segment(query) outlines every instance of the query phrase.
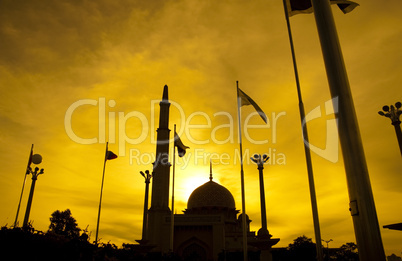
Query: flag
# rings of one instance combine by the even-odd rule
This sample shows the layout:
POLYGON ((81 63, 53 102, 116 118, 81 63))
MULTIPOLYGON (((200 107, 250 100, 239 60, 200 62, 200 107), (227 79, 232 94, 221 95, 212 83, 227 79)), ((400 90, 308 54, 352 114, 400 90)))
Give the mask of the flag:
MULTIPOLYGON (((301 13, 311 13, 313 12, 313 8, 311 2, 311 0, 285 0, 288 12, 288 15, 291 16, 301 13)), ((337 4, 338 6, 344 14, 351 12, 355 7, 359 6, 360 5, 352 1, 344 0, 330 0, 331 5, 332 4, 337 4)))
POLYGON ((107 151, 106 156, 106 160, 111 160, 117 158, 118 156, 111 151, 107 151))
POLYGON ((244 105, 252 105, 259 114, 264 121, 266 124, 267 122, 267 117, 260 107, 255 103, 253 99, 252 99, 239 88, 238 89, 238 93, 239 107, 243 106, 244 105))
POLYGON ((186 151, 187 147, 188 149, 189 147, 184 145, 181 140, 179 136, 178 136, 176 132, 175 133, 174 142, 174 146, 176 146, 178 150, 178 153, 179 157, 183 157, 185 155, 186 151))

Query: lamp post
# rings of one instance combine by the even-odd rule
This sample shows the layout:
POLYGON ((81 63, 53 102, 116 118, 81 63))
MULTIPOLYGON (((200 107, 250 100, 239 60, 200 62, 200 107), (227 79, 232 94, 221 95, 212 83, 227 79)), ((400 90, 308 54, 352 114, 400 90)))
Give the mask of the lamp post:
MULTIPOLYGON (((44 173, 44 169, 42 168, 39 172, 39 168, 37 167, 32 171, 31 167, 28 168, 29 174, 32 174, 32 182, 31 186, 30 193, 28 200, 26 211, 24 219, 23 226, 25 229, 28 225, 28 222, 33 198, 34 190, 36 181, 39 175, 44 173)), ((41 155, 37 154, 36 154, 32 156, 32 163, 36 164, 40 164, 42 162, 42 158, 41 155)))
POLYGON ((327 245, 327 258, 325 259, 330 260, 329 257, 329 243, 334 240, 331 239, 327 240, 322 239, 322 241, 326 243, 327 245))
POLYGON ((140 243, 146 243, 147 241, 147 236, 148 218, 147 214, 148 212, 148 204, 149 188, 149 184, 152 177, 152 176, 147 169, 145 172, 145 175, 143 171, 140 171, 140 173, 145 179, 145 195, 144 204, 143 223, 142 234, 142 238, 140 243))
POLYGON ((392 104, 389 108, 389 106, 383 106, 383 111, 379 111, 378 113, 382 116, 387 117, 391 119, 391 124, 394 125, 395 130, 400 150, 402 156, 402 135, 401 128, 400 126, 401 122, 399 118, 402 113, 401 106, 402 108, 402 106, 401 102, 395 102, 395 108, 392 104))
POLYGON ((265 197, 263 175, 263 171, 264 167, 263 166, 265 162, 270 158, 265 154, 261 157, 262 156, 258 154, 254 154, 251 158, 252 161, 257 164, 259 172, 260 192, 261 212, 261 219, 262 227, 259 229, 257 234, 259 238, 270 238, 271 236, 268 231, 267 227, 266 208, 265 201, 265 197))

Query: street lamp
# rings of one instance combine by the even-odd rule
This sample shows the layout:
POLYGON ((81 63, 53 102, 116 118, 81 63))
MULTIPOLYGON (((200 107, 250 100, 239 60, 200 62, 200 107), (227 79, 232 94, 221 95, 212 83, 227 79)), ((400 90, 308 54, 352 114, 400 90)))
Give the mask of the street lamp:
MULTIPOLYGON (((31 167, 29 167, 28 170, 29 173, 27 174, 32 174, 32 182, 31 186, 30 193, 28 200, 26 211, 24 219, 23 226, 25 228, 27 227, 31 208, 34 191, 36 181, 39 175, 44 173, 44 169, 43 168, 39 170, 39 169, 37 166, 33 171, 31 167)), ((41 163, 42 161, 42 157, 40 156, 42 155, 36 154, 32 156, 32 163, 36 164, 36 165, 41 163)))
POLYGON ((145 194, 144 205, 143 222, 142 235, 142 239, 139 241, 138 242, 142 243, 146 243, 147 241, 147 237, 148 217, 147 215, 148 211, 148 204, 149 188, 149 184, 152 177, 152 175, 147 169, 144 174, 143 170, 142 172, 141 170, 140 173, 145 179, 145 194))
POLYGON ((383 111, 379 111, 378 113, 382 116, 387 117, 391 119, 391 124, 394 125, 395 130, 400 150, 402 156, 402 135, 401 128, 400 126, 401 122, 399 118, 402 113, 401 106, 402 108, 402 106, 401 102, 395 102, 395 108, 392 104, 389 108, 389 106, 383 106, 383 111))
POLYGON ((331 239, 327 240, 322 239, 322 241, 326 243, 327 245, 327 260, 329 260, 329 243, 334 240, 331 239))
POLYGON ((266 210, 265 199, 264 185, 263 176, 263 171, 264 167, 263 166, 265 162, 270 158, 265 154, 261 157, 262 156, 258 154, 254 154, 251 158, 252 161, 257 164, 259 172, 260 190, 261 213, 261 219, 262 227, 259 229, 257 234, 259 238, 270 238, 271 236, 268 231, 267 226, 266 210))

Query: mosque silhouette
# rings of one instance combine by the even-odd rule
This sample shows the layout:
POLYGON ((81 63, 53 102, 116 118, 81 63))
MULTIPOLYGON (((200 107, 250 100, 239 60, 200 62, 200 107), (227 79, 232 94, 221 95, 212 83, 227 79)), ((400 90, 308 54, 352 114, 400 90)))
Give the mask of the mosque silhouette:
MULTIPOLYGON (((171 243, 172 238, 171 227, 172 212, 169 208, 169 193, 170 169, 171 165, 168 161, 169 157, 169 110, 168 87, 165 84, 160 104, 159 127, 157 131, 156 158, 152 174, 152 184, 151 205, 143 222, 147 222, 144 227, 143 238, 137 241, 144 251, 156 255, 173 254, 185 260, 243 260, 243 241, 242 220, 243 216, 236 208, 234 197, 228 189, 213 180, 212 167, 210 171, 209 181, 195 189, 190 196, 187 203, 187 207, 182 214, 174 214, 173 245, 171 243)), ((272 260, 271 247, 279 242, 279 238, 274 238, 270 235, 258 236, 254 231, 250 231, 250 219, 246 214, 247 234, 247 249, 249 260, 272 260)))

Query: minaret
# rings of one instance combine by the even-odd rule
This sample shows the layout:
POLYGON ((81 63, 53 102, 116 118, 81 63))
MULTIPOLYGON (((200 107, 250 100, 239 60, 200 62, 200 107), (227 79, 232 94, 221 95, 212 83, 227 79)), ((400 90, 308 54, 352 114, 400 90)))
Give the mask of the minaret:
POLYGON ((212 161, 210 161, 210 177, 209 178, 211 182, 213 180, 212 167, 212 161))
POLYGON ((170 232, 169 228, 169 224, 166 220, 170 213, 170 210, 168 206, 169 202, 169 187, 170 175, 169 150, 169 136, 170 132, 169 127, 169 110, 170 104, 168 98, 168 85, 164 86, 162 101, 160 103, 160 108, 159 127, 157 130, 156 158, 153 164, 153 176, 152 191, 151 206, 148 212, 148 237, 151 245, 157 245, 152 251, 161 252, 167 252, 169 249, 170 232))

